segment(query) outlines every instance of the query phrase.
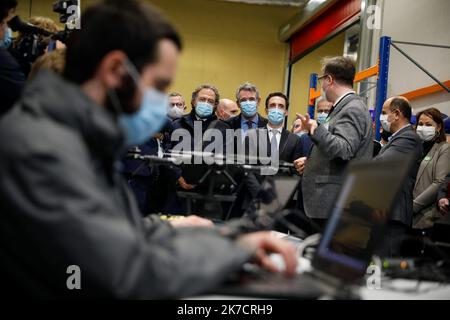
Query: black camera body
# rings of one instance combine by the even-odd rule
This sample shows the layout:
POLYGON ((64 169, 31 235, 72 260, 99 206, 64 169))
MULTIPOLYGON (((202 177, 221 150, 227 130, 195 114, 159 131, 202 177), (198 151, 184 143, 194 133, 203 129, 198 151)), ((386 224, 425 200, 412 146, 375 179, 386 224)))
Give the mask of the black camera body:
POLYGON ((67 23, 74 22, 68 20, 72 20, 76 11, 74 6, 78 8, 79 2, 78 0, 58 0, 53 5, 53 12, 60 14, 60 22, 66 24, 65 28, 62 32, 53 33, 32 24, 22 21, 18 15, 8 22, 9 27, 13 30, 21 33, 21 37, 9 51, 14 56, 21 66, 23 72, 27 75, 31 68, 31 64, 40 56, 44 54, 47 47, 52 42, 54 46, 56 40, 66 43, 72 29, 67 27, 67 23))
POLYGON ((27 75, 31 68, 31 64, 40 56, 45 53, 45 50, 48 44, 48 39, 53 36, 53 33, 29 23, 22 21, 19 16, 16 16, 8 22, 8 26, 13 30, 21 33, 20 39, 15 42, 13 47, 9 49, 10 52, 17 61, 25 75, 27 75))
POLYGON ((28 33, 23 35, 19 41, 15 44, 14 51, 16 51, 15 56, 21 59, 32 63, 36 61, 37 58, 45 53, 45 50, 48 44, 40 40, 39 36, 35 34, 28 33))
POLYGON ((69 12, 69 8, 73 6, 77 6, 79 5, 78 0, 58 0, 60 1, 56 1, 53 5, 53 12, 58 13, 60 16, 60 22, 62 23, 66 23, 71 15, 73 15, 69 12))

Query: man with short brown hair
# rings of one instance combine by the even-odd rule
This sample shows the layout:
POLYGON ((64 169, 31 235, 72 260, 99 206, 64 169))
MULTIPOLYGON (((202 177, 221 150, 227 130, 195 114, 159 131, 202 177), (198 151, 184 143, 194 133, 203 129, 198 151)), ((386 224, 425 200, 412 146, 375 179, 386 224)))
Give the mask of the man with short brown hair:
POLYGON ((303 173, 302 186, 305 212, 308 217, 316 219, 318 223, 324 225, 341 186, 343 174, 347 166, 352 160, 359 159, 371 158, 373 150, 372 137, 372 122, 369 111, 364 103, 353 90, 353 80, 355 76, 355 68, 352 60, 344 57, 323 58, 323 74, 318 78, 321 85, 322 97, 333 104, 325 123, 319 126, 315 120, 310 119, 308 115, 298 115, 302 122, 303 128, 308 131, 314 145, 309 157, 296 160, 295 165, 299 173, 303 173))

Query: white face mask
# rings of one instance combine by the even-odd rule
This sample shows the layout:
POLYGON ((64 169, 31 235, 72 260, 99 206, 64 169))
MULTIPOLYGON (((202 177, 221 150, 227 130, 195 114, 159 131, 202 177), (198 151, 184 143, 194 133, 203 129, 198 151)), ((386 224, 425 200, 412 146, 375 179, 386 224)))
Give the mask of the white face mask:
POLYGON ((184 114, 184 109, 182 109, 176 106, 173 107, 169 106, 168 111, 168 116, 172 119, 176 119, 181 118, 184 114))
POLYGON ((431 141, 436 135, 436 131, 435 127, 431 126, 417 126, 416 132, 423 141, 431 141))
POLYGON ((380 116, 380 122, 382 126, 383 130, 387 131, 385 132, 390 132, 391 124, 392 123, 388 121, 388 116, 387 114, 383 114, 381 115, 380 116))

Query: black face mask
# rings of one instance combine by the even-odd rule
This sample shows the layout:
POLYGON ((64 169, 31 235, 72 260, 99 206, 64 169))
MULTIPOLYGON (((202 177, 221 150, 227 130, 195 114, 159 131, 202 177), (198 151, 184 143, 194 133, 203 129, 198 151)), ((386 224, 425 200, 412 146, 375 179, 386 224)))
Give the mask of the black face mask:
POLYGON ((393 134, 384 130, 381 133, 381 137, 384 141, 388 141, 388 140, 392 135, 393 134))
MULTIPOLYGON (((130 113, 134 112, 133 103, 135 97, 136 91, 136 86, 131 76, 128 75, 123 78, 121 87, 114 89, 116 95, 119 103, 123 107, 125 112, 130 112, 130 113)), ((107 95, 106 106, 107 110, 117 115, 118 111, 112 100, 111 95, 107 95)))

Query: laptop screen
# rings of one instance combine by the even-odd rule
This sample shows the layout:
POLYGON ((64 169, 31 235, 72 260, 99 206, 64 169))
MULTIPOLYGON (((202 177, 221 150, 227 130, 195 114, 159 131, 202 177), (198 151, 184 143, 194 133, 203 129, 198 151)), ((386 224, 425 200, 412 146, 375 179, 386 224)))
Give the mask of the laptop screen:
POLYGON ((363 274, 366 270, 381 230, 388 219, 392 205, 402 185, 409 167, 404 158, 402 161, 395 160, 352 165, 348 171, 341 190, 331 214, 320 243, 314 260, 321 260, 322 264, 312 263, 328 272, 339 276, 342 270, 351 270, 354 275, 363 274))
POLYGON ((292 198, 294 194, 297 190, 297 187, 300 182, 299 177, 295 176, 276 176, 274 177, 269 177, 264 181, 263 185, 263 189, 270 190, 270 194, 264 197, 269 201, 261 201, 260 208, 261 209, 270 214, 277 214, 279 211, 284 209, 292 198))

